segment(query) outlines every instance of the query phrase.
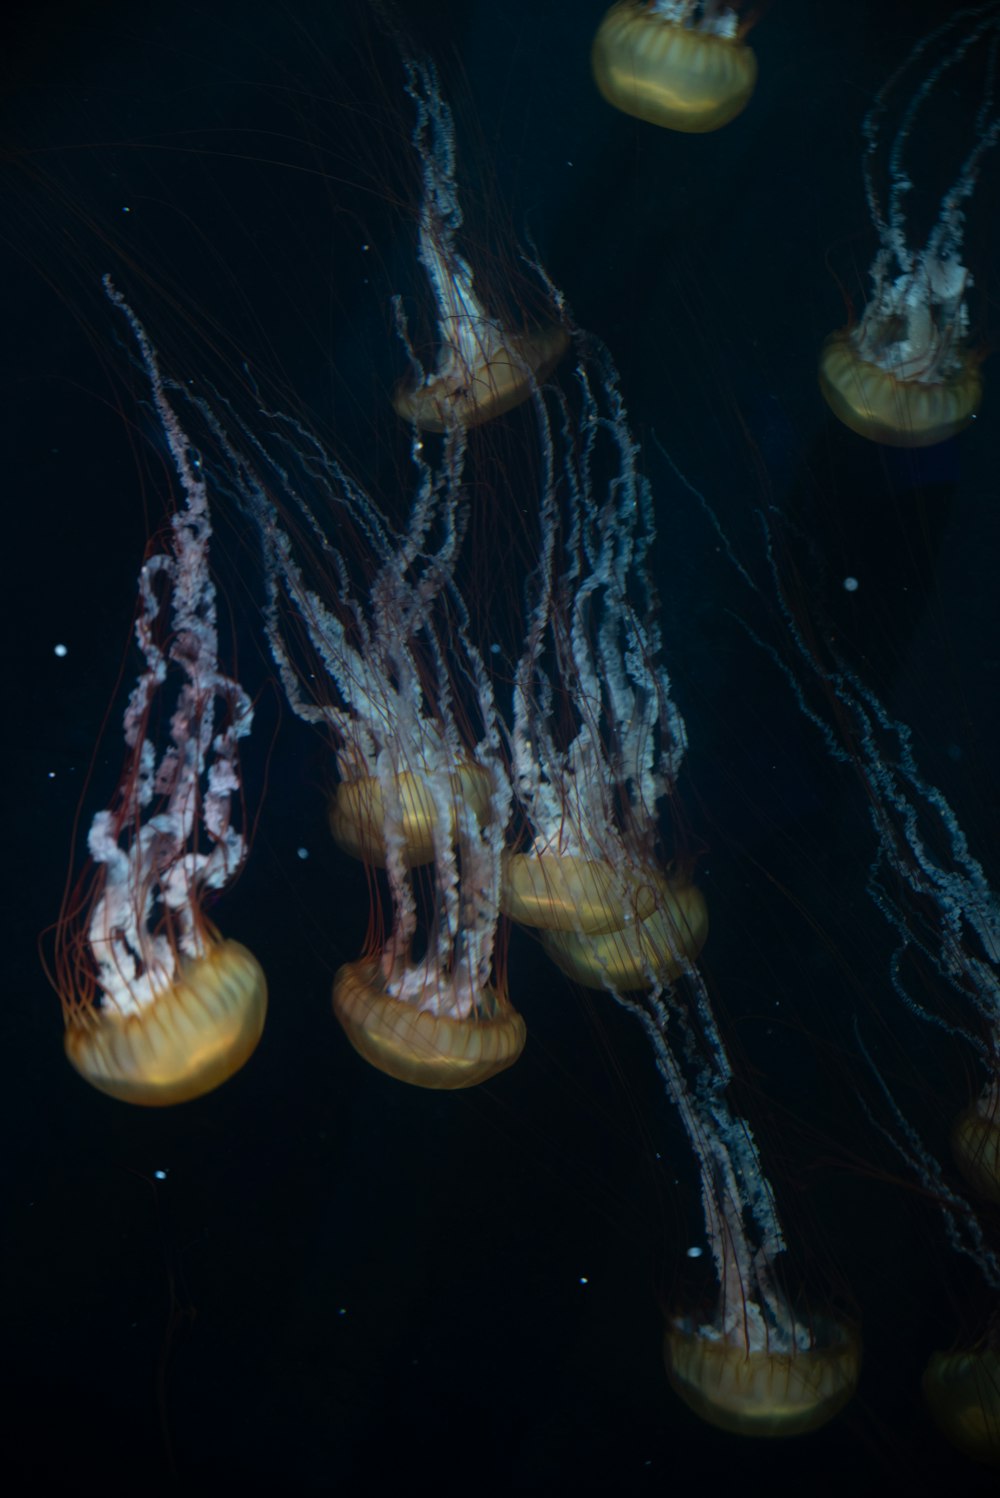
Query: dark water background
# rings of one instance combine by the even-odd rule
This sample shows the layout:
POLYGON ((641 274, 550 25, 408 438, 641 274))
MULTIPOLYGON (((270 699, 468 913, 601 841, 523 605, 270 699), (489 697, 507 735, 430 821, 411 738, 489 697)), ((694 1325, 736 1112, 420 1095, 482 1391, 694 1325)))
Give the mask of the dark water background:
MULTIPOLYGON (((919 1401, 919 1374, 930 1350, 976 1334, 991 1309, 973 1266, 950 1252, 937 1211, 865 1116, 872 1085, 855 1044, 855 1023, 931 1148, 946 1156, 948 1123, 978 1081, 961 1044, 911 1021, 888 987, 889 938, 863 890, 873 846, 858 781, 833 767, 740 619, 767 634, 774 620, 725 560, 705 513, 659 453, 658 443, 706 497, 745 565, 766 584, 758 511, 778 506, 807 610, 916 734, 922 765, 951 801, 996 880, 999 518, 989 363, 982 417, 962 438, 926 455, 883 452, 833 425, 812 374, 820 341, 861 298, 874 244, 862 201, 860 123, 874 92, 916 38, 950 11, 939 3, 774 3, 753 34, 761 81, 747 113, 720 134, 697 139, 655 131, 608 110, 590 84, 587 49, 604 6, 517 0, 403 6, 415 43, 435 55, 455 111, 470 234, 499 282, 521 278, 515 241, 529 238, 575 313, 611 347, 656 497, 664 640, 692 743, 677 814, 713 913, 706 966, 810 1305, 859 1319, 867 1348, 858 1398, 832 1427, 790 1444, 744 1442, 702 1426, 669 1391, 660 1354, 664 1311, 698 1297, 684 1253, 702 1237, 695 1171, 638 1029, 609 1005, 577 995, 515 934, 510 986, 531 1038, 517 1067, 477 1091, 445 1097, 396 1085, 357 1060, 329 1013, 330 974, 359 950, 369 910, 364 878, 327 838, 322 798, 332 778, 324 745, 278 709, 258 640, 253 550, 222 515, 217 553, 244 680, 262 699, 245 775, 258 827, 248 871, 214 914, 255 949, 271 980, 269 1027, 250 1066, 216 1095, 165 1113, 128 1109, 85 1089, 62 1060, 60 1009, 37 963, 36 934, 57 915, 77 805, 85 823, 110 796, 120 763, 120 680, 140 556, 167 503, 162 447, 98 276, 110 269, 177 378, 211 381, 245 410, 250 381, 315 427, 391 508, 406 482, 405 446, 385 399, 402 366, 387 307, 394 290, 417 302, 407 114, 395 58, 357 5, 40 5, 23 13, 4 55, 2 445, 5 460, 6 942, 3 1329, 7 1430, 0 1469, 18 1491, 50 1481, 60 1491, 375 1491, 390 1483, 444 1491, 661 1493, 697 1483, 717 1492, 989 1492, 992 1480, 937 1437, 919 1401)), ((941 88, 913 139, 914 221, 925 223, 954 169, 978 97, 968 79, 941 88)), ((977 344, 988 348, 999 324, 994 159, 968 214, 977 344)), ((516 415, 476 462, 495 476, 472 540, 504 548, 504 499, 528 489, 524 425, 516 415)), ((490 595, 496 630, 516 633, 518 580, 490 595)))

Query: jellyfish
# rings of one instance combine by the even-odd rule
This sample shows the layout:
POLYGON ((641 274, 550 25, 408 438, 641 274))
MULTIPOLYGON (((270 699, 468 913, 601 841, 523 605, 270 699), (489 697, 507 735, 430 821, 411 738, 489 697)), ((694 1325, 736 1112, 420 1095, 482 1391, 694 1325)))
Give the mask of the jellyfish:
POLYGON ((166 1106, 198 1097, 218 1087, 246 1063, 260 1040, 267 1008, 267 984, 259 962, 241 942, 223 938, 204 910, 206 895, 232 884, 247 858, 247 839, 233 820, 232 799, 241 792, 238 744, 250 731, 254 707, 241 685, 220 669, 216 591, 208 563, 212 531, 205 476, 173 409, 144 328, 109 280, 106 293, 129 321, 184 497, 173 514, 163 549, 149 553, 139 575, 135 636, 145 663, 123 715, 127 760, 113 806, 96 814, 87 839, 91 862, 82 889, 67 902, 56 930, 55 979, 66 1023, 65 1050, 71 1065, 95 1088, 120 1100, 144 1106, 166 1106), (170 707, 168 744, 156 743, 155 710, 170 707))
POLYGON ((675 786, 688 738, 665 667, 650 559, 655 533, 651 488, 642 475, 611 357, 594 344, 576 367, 577 406, 563 395, 542 434, 567 512, 561 515, 553 483, 542 498, 540 561, 528 589, 526 640, 514 680, 512 752, 514 790, 527 826, 527 846, 504 860, 503 908, 515 920, 535 928, 547 953, 574 982, 605 991, 641 1024, 697 1162, 706 1232, 716 1272, 717 1302, 707 1314, 674 1314, 666 1328, 665 1359, 672 1386, 700 1417, 731 1432, 781 1437, 820 1427, 850 1399, 859 1375, 860 1344, 852 1326, 801 1313, 785 1287, 781 1264, 787 1242, 751 1126, 731 1105, 732 1069, 697 960, 709 928, 704 898, 682 870, 667 871, 661 845, 660 815, 675 786))
POLYGON ((441 433, 455 426, 470 428, 490 421, 527 400, 535 384, 548 378, 569 344, 566 331, 556 323, 520 332, 508 328, 484 307, 475 287, 472 268, 455 244, 463 219, 455 178, 455 144, 453 120, 431 61, 404 58, 408 93, 418 113, 412 141, 421 164, 423 185, 419 224, 418 257, 429 281, 436 311, 437 349, 434 369, 426 370, 411 342, 398 299, 397 318, 412 367, 393 395, 397 414, 423 431, 441 433))
POLYGON ((594 77, 603 98, 623 112, 658 126, 686 133, 706 133, 723 127, 746 107, 754 91, 757 74, 756 56, 743 39, 747 30, 734 9, 715 0, 619 0, 605 15, 594 39, 591 58, 594 77))
MULTIPOLYGON (((995 69, 1000 20, 995 4, 964 10, 923 37, 877 95, 864 123, 864 184, 869 211, 879 244, 870 272, 872 291, 859 323, 832 334, 824 343, 819 366, 820 389, 831 410, 849 429, 873 441, 895 447, 927 447, 960 433, 976 416, 981 400, 980 354, 968 346, 969 318, 967 295, 973 279, 963 262, 964 204, 972 196, 985 156, 1000 135, 1000 113, 995 112, 995 69), (986 79, 972 128, 973 143, 940 204, 935 221, 922 247, 915 246, 908 231, 903 205, 914 185, 905 162, 906 148, 919 117, 936 92, 950 83, 977 43, 987 48, 986 79), (882 143, 882 128, 892 95, 904 76, 935 47, 941 53, 921 78, 901 115, 887 154, 888 192, 884 209, 875 181, 875 161, 882 143)), ((955 87, 964 85, 960 70, 955 87)))

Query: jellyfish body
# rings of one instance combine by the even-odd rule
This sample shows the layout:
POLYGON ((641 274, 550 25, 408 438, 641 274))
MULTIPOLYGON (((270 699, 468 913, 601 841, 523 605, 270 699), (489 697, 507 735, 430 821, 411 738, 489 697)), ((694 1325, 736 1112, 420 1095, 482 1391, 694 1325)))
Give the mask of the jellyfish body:
POLYGON ((474 1086, 513 1065, 524 1049, 527 1029, 501 987, 486 985, 469 994, 463 1006, 449 981, 439 973, 435 982, 427 974, 427 986, 416 1002, 391 991, 378 956, 345 965, 336 974, 333 992, 333 1009, 353 1048, 374 1067, 401 1081, 433 1090, 454 1090, 474 1086), (420 998, 435 1007, 421 1007, 420 998))
POLYGON ((965 214, 962 206, 975 189, 983 158, 1000 136, 1000 115, 990 116, 993 89, 988 86, 975 118, 973 142, 953 184, 942 199, 934 224, 922 248, 910 243, 903 204, 914 185, 903 158, 917 116, 945 75, 960 67, 976 43, 992 32, 994 46, 1000 21, 988 6, 985 11, 964 11, 920 40, 880 91, 865 120, 864 180, 869 211, 879 246, 870 271, 872 291, 860 322, 827 338, 819 362, 819 383, 824 399, 840 421, 864 438, 889 446, 923 448, 946 440, 966 427, 977 414, 981 398, 980 357, 967 346, 970 323, 966 297, 973 280, 962 261, 965 214), (884 210, 875 184, 874 165, 889 99, 902 76, 936 47, 939 51, 903 110, 888 152, 888 195, 884 210))
POLYGON ((739 1435, 762 1437, 789 1437, 813 1431, 828 1423, 848 1402, 856 1388, 860 1369, 860 1343, 852 1329, 834 1322, 818 1324, 802 1334, 802 1346, 796 1346, 793 1318, 792 1344, 784 1347, 777 1336, 752 1346, 745 1331, 726 1334, 715 1325, 698 1325, 687 1317, 669 1324, 665 1333, 664 1356, 671 1385, 692 1411, 707 1423, 739 1435))
POLYGON ((996 1467, 1000 1466, 1000 1351, 988 1344, 968 1351, 937 1352, 931 1356, 923 1376, 922 1387, 924 1397, 935 1423, 948 1440, 974 1460, 996 1467))
MULTIPOLYGON (((475 302, 475 310, 468 314, 438 313, 439 352, 436 367, 426 374, 421 372, 401 381, 392 400, 398 415, 424 432, 443 433, 451 426, 474 427, 488 422, 528 400, 534 387, 548 378, 562 357, 568 345, 567 335, 559 326, 523 334, 506 331, 490 317, 475 302)), ((449 272, 448 302, 458 301, 462 271, 453 267, 449 272)), ((471 275, 464 301, 471 302, 471 275)))
POLYGON ((952 1147, 956 1162, 966 1182, 978 1196, 1000 1206, 1000 1082, 994 1080, 986 1088, 980 1097, 958 1117, 952 1131, 952 1147))
MULTIPOLYGON (((332 836, 342 849, 371 867, 386 868, 386 830, 391 813, 377 775, 340 780, 330 804, 329 819, 332 836)), ((435 855, 434 831, 437 812, 425 772, 415 769, 402 771, 394 778, 389 799, 398 810, 398 831, 403 843, 399 854, 406 869, 433 863, 435 855)), ((449 775, 452 811, 450 825, 453 831, 458 814, 469 813, 481 824, 489 818, 491 789, 489 775, 471 760, 449 775)))
POLYGON ((740 38, 737 18, 733 12, 712 7, 712 16, 698 14, 708 8, 685 0, 621 0, 606 13, 595 36, 591 58, 594 77, 601 95, 618 110, 652 124, 684 133, 706 133, 723 127, 745 108, 756 86, 757 66, 754 53, 740 38))
POLYGON ((172 516, 165 550, 148 555, 140 573, 135 633, 145 663, 125 709, 126 768, 113 806, 95 815, 87 841, 91 858, 86 891, 57 928, 56 973, 66 1024, 65 1051, 72 1065, 94 1087, 121 1100, 152 1107, 190 1100, 218 1086, 247 1062, 263 1032, 268 986, 256 958, 239 942, 223 940, 203 913, 205 897, 232 882, 246 859, 247 841, 233 821, 232 802, 240 790, 238 744, 252 726, 253 706, 240 684, 220 671, 215 587, 209 567, 210 519, 204 475, 170 405, 155 355, 139 322, 108 281, 108 296, 129 320, 185 498, 172 516), (168 687, 175 691, 167 744, 157 744, 151 730, 153 701, 168 687), (79 924, 79 911, 90 908, 86 926, 79 924))
POLYGON ((567 976, 582 987, 628 992, 647 987, 652 982, 668 985, 699 956, 708 934, 708 914, 704 895, 692 884, 671 884, 664 876, 652 874, 640 888, 654 903, 650 912, 602 932, 545 930, 541 939, 545 951, 567 976))
POLYGON ((819 366, 820 389, 829 407, 842 423, 862 437, 888 446, 920 448, 934 445, 957 434, 972 422, 978 412, 982 393, 979 356, 962 345, 962 303, 931 301, 925 278, 909 279, 901 294, 896 286, 870 302, 860 325, 833 334, 824 343, 819 366))
POLYGON ((454 428, 472 428, 490 421, 527 400, 538 385, 547 379, 569 346, 568 332, 558 323, 522 332, 507 328, 484 307, 475 286, 472 268, 457 248, 456 237, 463 220, 455 179, 454 123, 432 63, 406 60, 407 90, 418 112, 412 141, 421 164, 423 185, 420 215, 418 256, 428 278, 435 306, 437 352, 434 368, 425 370, 410 342, 397 302, 401 332, 410 354, 411 373, 398 384, 392 402, 398 414, 421 431, 442 433, 454 428))
POLYGON ((255 1049, 263 1031, 267 1002, 267 983, 259 962, 247 948, 233 940, 211 941, 203 957, 183 961, 172 984, 155 992, 152 1001, 126 1014, 112 1007, 81 1009, 70 1016, 65 1036, 66 1057, 81 1076, 96 1089, 122 1101, 148 1106, 165 1106, 187 1101, 214 1090, 243 1066, 255 1049))

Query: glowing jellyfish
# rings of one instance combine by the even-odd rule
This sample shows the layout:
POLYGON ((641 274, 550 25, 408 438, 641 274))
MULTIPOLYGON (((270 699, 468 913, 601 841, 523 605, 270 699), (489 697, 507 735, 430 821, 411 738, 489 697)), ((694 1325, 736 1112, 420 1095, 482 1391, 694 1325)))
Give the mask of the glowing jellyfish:
POLYGON ((123 1101, 159 1107, 198 1097, 220 1085, 249 1059, 262 1033, 267 1003, 266 979, 256 959, 241 943, 222 938, 204 911, 205 896, 232 883, 247 857, 246 837, 232 822, 232 798, 240 793, 238 741, 251 731, 252 705, 239 683, 219 671, 215 587, 209 570, 210 516, 204 476, 170 405, 153 351, 142 327, 109 282, 108 295, 129 319, 145 368, 154 403, 184 494, 184 504, 173 513, 165 550, 148 555, 141 571, 135 634, 145 662, 124 714, 127 764, 113 806, 95 816, 87 841, 92 862, 85 891, 64 911, 56 933, 56 980, 66 1020, 65 1049, 72 1066, 95 1088, 123 1101), (169 744, 162 750, 151 736, 154 706, 169 709, 169 744))
POLYGON ((689 1406, 708 1422, 745 1434, 787 1436, 823 1425, 848 1401, 857 1383, 861 1350, 851 1328, 799 1313, 783 1286, 780 1262, 787 1245, 750 1126, 730 1104, 731 1067, 696 960, 708 929, 703 898, 686 878, 665 876, 658 817, 680 767, 687 740, 662 659, 657 599, 649 572, 654 525, 650 488, 641 476, 615 373, 607 356, 596 351, 596 381, 584 361, 576 369, 579 411, 563 401, 553 423, 543 424, 566 509, 561 515, 552 483, 543 497, 541 560, 529 587, 527 639, 514 681, 513 782, 529 828, 529 845, 505 863, 504 909, 538 929, 544 949, 576 980, 603 989, 641 1023, 697 1161, 706 1231, 717 1277, 718 1300, 707 1316, 674 1316, 666 1331, 665 1354, 671 1383, 689 1406), (555 458, 556 443, 566 446, 561 465, 555 458))
POLYGON ((369 950, 336 973, 333 1008, 352 1045, 366 1060, 395 1078, 436 1090, 473 1086, 513 1064, 525 1044, 525 1025, 508 1000, 503 962, 496 955, 501 850, 512 799, 489 678, 468 630, 465 611, 452 577, 466 522, 460 499, 466 434, 458 427, 446 436, 437 465, 431 466, 418 439, 411 444, 417 488, 405 526, 397 534, 360 485, 297 424, 274 417, 277 442, 283 426, 289 461, 281 465, 250 433, 228 434, 201 404, 223 485, 259 532, 267 587, 266 631, 289 703, 299 717, 323 729, 332 741, 339 778, 329 814, 334 837, 348 853, 385 872, 391 907, 390 930, 383 941, 383 920, 372 921, 369 950), (314 505, 338 519, 337 537, 353 535, 353 548, 335 546, 318 522, 314 505))
POLYGON ((970 321, 965 297, 973 279, 962 262, 964 203, 974 191, 983 157, 1000 135, 1000 115, 993 113, 992 64, 973 126, 973 141, 954 182, 942 199, 934 225, 922 248, 915 248, 908 238, 903 202, 914 186, 903 160, 906 146, 922 108, 979 41, 991 36, 994 46, 1000 23, 995 6, 964 11, 923 38, 878 94, 864 124, 866 198, 880 245, 870 271, 873 291, 859 323, 829 336, 820 357, 819 378, 823 396, 837 417, 859 435, 893 447, 924 447, 938 443, 962 430, 975 417, 981 400, 980 356, 966 345, 970 321), (947 41, 952 42, 924 76, 903 111, 887 154, 888 196, 884 211, 874 180, 874 160, 881 144, 883 118, 895 86, 929 49, 947 41), (971 21, 975 23, 954 42, 953 32, 971 21))
POLYGON ((440 433, 454 427, 473 427, 489 421, 527 400, 536 384, 548 377, 565 351, 569 336, 558 324, 525 331, 510 330, 484 307, 474 286, 473 270, 456 246, 456 236, 463 220, 455 179, 455 141, 451 111, 442 97, 436 71, 431 63, 406 59, 407 89, 418 113, 412 141, 421 163, 423 180, 418 256, 428 278, 436 307, 437 347, 435 368, 426 371, 408 337, 398 302, 397 317, 410 354, 411 372, 396 390, 393 403, 398 414, 421 430, 440 433))
POLYGON ((655 125, 686 133, 705 133, 721 128, 745 108, 755 88, 757 69, 756 56, 743 40, 746 29, 734 10, 714 0, 620 0, 604 16, 592 46, 592 67, 596 83, 605 100, 621 111, 655 125))

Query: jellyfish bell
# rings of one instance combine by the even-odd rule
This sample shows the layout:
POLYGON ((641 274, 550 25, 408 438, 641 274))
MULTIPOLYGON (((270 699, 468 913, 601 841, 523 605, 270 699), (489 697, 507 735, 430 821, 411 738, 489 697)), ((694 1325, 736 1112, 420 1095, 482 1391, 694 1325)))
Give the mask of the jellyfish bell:
MULTIPOLYGON (((402 857, 405 867, 412 868, 431 863, 435 857, 434 834, 436 810, 425 772, 419 766, 401 771, 393 777, 389 796, 397 803, 390 813, 385 792, 377 776, 363 776, 339 780, 330 802, 329 819, 333 839, 347 853, 372 867, 385 868, 387 858, 385 832, 390 816, 396 820, 403 842, 402 857)), ((490 816, 491 785, 488 773, 471 760, 452 769, 448 778, 452 801, 450 824, 454 831, 456 817, 470 812, 481 824, 490 816)))
POLYGON ((447 313, 439 318, 440 345, 435 367, 429 372, 413 374, 399 382, 392 401, 398 415, 421 430, 441 434, 453 426, 474 427, 489 422, 528 400, 535 386, 550 377, 568 347, 568 334, 558 325, 525 335, 506 331, 478 307, 471 314, 454 317, 447 313))
POLYGON ((584 987, 598 990, 610 987, 623 993, 646 987, 652 981, 668 985, 698 958, 708 936, 708 912, 703 892, 691 883, 673 883, 661 874, 651 874, 637 888, 653 905, 647 914, 637 914, 642 907, 636 902, 636 914, 603 931, 544 929, 542 936, 543 948, 567 977, 584 987))
POLYGON ((734 10, 696 0, 619 0, 602 19, 593 43, 591 57, 593 75, 603 97, 616 109, 655 125, 685 133, 707 133, 725 126, 745 108, 753 93, 757 76, 756 56, 742 38, 744 31, 734 10))
POLYGON ((737 1435, 768 1438, 791 1437, 818 1430, 836 1416, 852 1398, 860 1376, 861 1342, 852 1327, 829 1320, 799 1325, 795 1313, 789 1312, 785 1329, 761 1328, 759 1314, 752 1314, 740 1325, 727 1329, 714 1318, 677 1317, 665 1328, 664 1357, 671 1386, 689 1408, 704 1422, 737 1435))
POLYGON ((525 1021, 512 1007, 503 984, 491 983, 474 988, 460 979, 423 969, 411 970, 400 983, 386 974, 384 961, 377 954, 346 965, 337 972, 333 989, 333 1009, 352 1046, 368 1063, 397 1080, 432 1090, 453 1090, 476 1086, 515 1064, 527 1041, 525 1021))
POLYGON ((657 904, 656 889, 649 883, 630 882, 627 894, 613 865, 608 861, 573 853, 561 853, 544 848, 530 852, 508 851, 503 858, 502 909, 510 919, 522 925, 554 932, 572 932, 588 935, 617 930, 629 920, 642 920, 653 914, 657 904))
POLYGON ((966 1350, 934 1353, 927 1364, 922 1381, 924 1399, 936 1425, 951 1443, 974 1460, 995 1467, 1000 1467, 1000 1351, 989 1335, 980 1345, 966 1350))
POLYGON ((967 1184, 980 1198, 1000 1206, 1000 1082, 995 1080, 985 1088, 977 1100, 959 1115, 952 1130, 952 1148, 956 1163, 967 1184))
POLYGON ((941 443, 966 428, 976 417, 982 399, 981 355, 962 345, 967 320, 962 299, 968 278, 961 266, 951 266, 941 278, 961 282, 961 289, 942 302, 938 293, 931 297, 924 276, 905 277, 905 287, 892 286, 880 300, 871 300, 859 325, 830 335, 823 346, 819 368, 820 389, 829 407, 842 423, 862 437, 887 446, 921 448, 941 443))
POLYGON ((230 1078, 251 1058, 263 1031, 267 1002, 267 983, 259 962, 242 943, 216 936, 200 958, 180 957, 172 981, 152 990, 151 997, 128 1008, 108 1002, 74 1005, 67 1010, 66 1057, 84 1080, 101 1092, 122 1101, 150 1107, 169 1106, 205 1095, 230 1078))

